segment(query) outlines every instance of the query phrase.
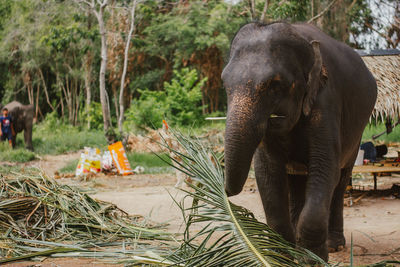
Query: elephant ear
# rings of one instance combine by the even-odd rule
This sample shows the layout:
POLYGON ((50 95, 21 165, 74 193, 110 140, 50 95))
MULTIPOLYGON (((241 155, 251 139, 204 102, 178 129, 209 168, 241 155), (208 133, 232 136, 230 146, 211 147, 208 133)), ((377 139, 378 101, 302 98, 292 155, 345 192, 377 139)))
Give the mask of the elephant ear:
POLYGON ((314 40, 310 43, 313 49, 314 55, 314 63, 308 76, 307 91, 303 101, 303 113, 306 117, 310 114, 313 104, 317 96, 321 81, 322 72, 325 72, 324 76, 328 76, 326 74, 326 68, 324 68, 320 51, 320 43, 314 40))

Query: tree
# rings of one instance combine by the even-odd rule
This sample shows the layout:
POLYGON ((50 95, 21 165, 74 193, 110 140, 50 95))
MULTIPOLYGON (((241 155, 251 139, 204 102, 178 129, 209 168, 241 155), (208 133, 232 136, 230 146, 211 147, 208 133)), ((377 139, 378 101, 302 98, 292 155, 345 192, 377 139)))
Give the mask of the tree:
POLYGON ((111 121, 110 108, 108 95, 106 89, 106 80, 105 78, 107 66, 107 31, 105 25, 105 21, 104 16, 105 10, 109 3, 109 0, 90 0, 74 0, 82 6, 86 6, 96 17, 98 22, 101 39, 101 61, 99 77, 100 100, 101 102, 103 115, 104 129, 106 136, 110 138, 110 131, 112 126, 111 121))
POLYGON ((134 0, 131 7, 130 23, 130 27, 128 35, 126 40, 126 44, 124 54, 124 58, 123 69, 122 73, 120 87, 119 100, 120 114, 119 112, 118 125, 119 131, 122 135, 123 130, 122 125, 123 125, 124 115, 125 110, 124 99, 125 81, 128 63, 129 50, 130 46, 131 40, 132 35, 135 29, 135 12, 137 4, 137 0, 134 0))
POLYGON ((150 0, 74 0, 77 4, 71 6, 71 1, 49 0, 22 0, 16 1, 0 0, 0 99, 3 103, 13 100, 34 104, 36 113, 39 120, 49 112, 54 112, 73 125, 85 124, 89 127, 95 113, 96 121, 92 126, 104 125, 106 133, 111 129, 111 119, 118 122, 120 132, 125 115, 131 103, 140 98, 147 91, 166 91, 166 85, 172 80, 174 71, 186 68, 195 69, 201 80, 207 78, 201 89, 201 101, 194 108, 202 107, 203 114, 219 111, 225 112, 226 106, 226 97, 221 81, 220 75, 229 52, 230 42, 241 25, 258 18, 263 21, 283 20, 292 22, 311 21, 331 36, 356 48, 398 48, 400 41, 400 5, 398 0, 245 0, 238 1, 198 0, 172 0, 168 1, 150 0), (113 96, 113 101, 108 101, 108 95, 113 96), (99 86, 101 90, 92 90, 99 86), (103 123, 97 122, 100 117, 103 123))

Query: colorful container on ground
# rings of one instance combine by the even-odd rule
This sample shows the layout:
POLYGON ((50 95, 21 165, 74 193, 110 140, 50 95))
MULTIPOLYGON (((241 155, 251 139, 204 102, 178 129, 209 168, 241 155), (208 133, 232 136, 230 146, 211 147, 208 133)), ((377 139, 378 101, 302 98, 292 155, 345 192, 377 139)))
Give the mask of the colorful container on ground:
POLYGON ((131 168, 122 143, 121 141, 115 143, 108 146, 108 148, 111 154, 114 163, 117 168, 118 172, 123 175, 128 175, 133 174, 133 170, 131 168))

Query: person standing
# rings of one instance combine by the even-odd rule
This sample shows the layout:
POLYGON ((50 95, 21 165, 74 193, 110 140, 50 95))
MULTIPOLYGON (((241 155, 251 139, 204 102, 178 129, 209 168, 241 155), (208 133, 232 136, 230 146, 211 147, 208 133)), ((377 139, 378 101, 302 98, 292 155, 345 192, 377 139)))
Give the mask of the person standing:
POLYGON ((15 136, 15 133, 13 125, 11 116, 9 116, 7 107, 2 110, 2 115, 4 115, 0 117, 0 137, 1 141, 5 141, 7 139, 9 142, 11 148, 12 146, 12 137, 15 136))

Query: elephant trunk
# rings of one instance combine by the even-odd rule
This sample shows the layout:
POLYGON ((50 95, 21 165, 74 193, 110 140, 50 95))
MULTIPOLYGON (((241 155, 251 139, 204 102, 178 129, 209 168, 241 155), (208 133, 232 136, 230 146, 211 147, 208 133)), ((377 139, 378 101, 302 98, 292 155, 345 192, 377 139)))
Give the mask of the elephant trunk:
POLYGON ((229 196, 237 195, 241 192, 246 181, 248 173, 250 168, 253 155, 262 138, 262 127, 256 121, 249 119, 249 117, 244 114, 239 114, 242 116, 237 116, 236 112, 228 112, 228 116, 226 125, 225 142, 225 190, 229 196))

